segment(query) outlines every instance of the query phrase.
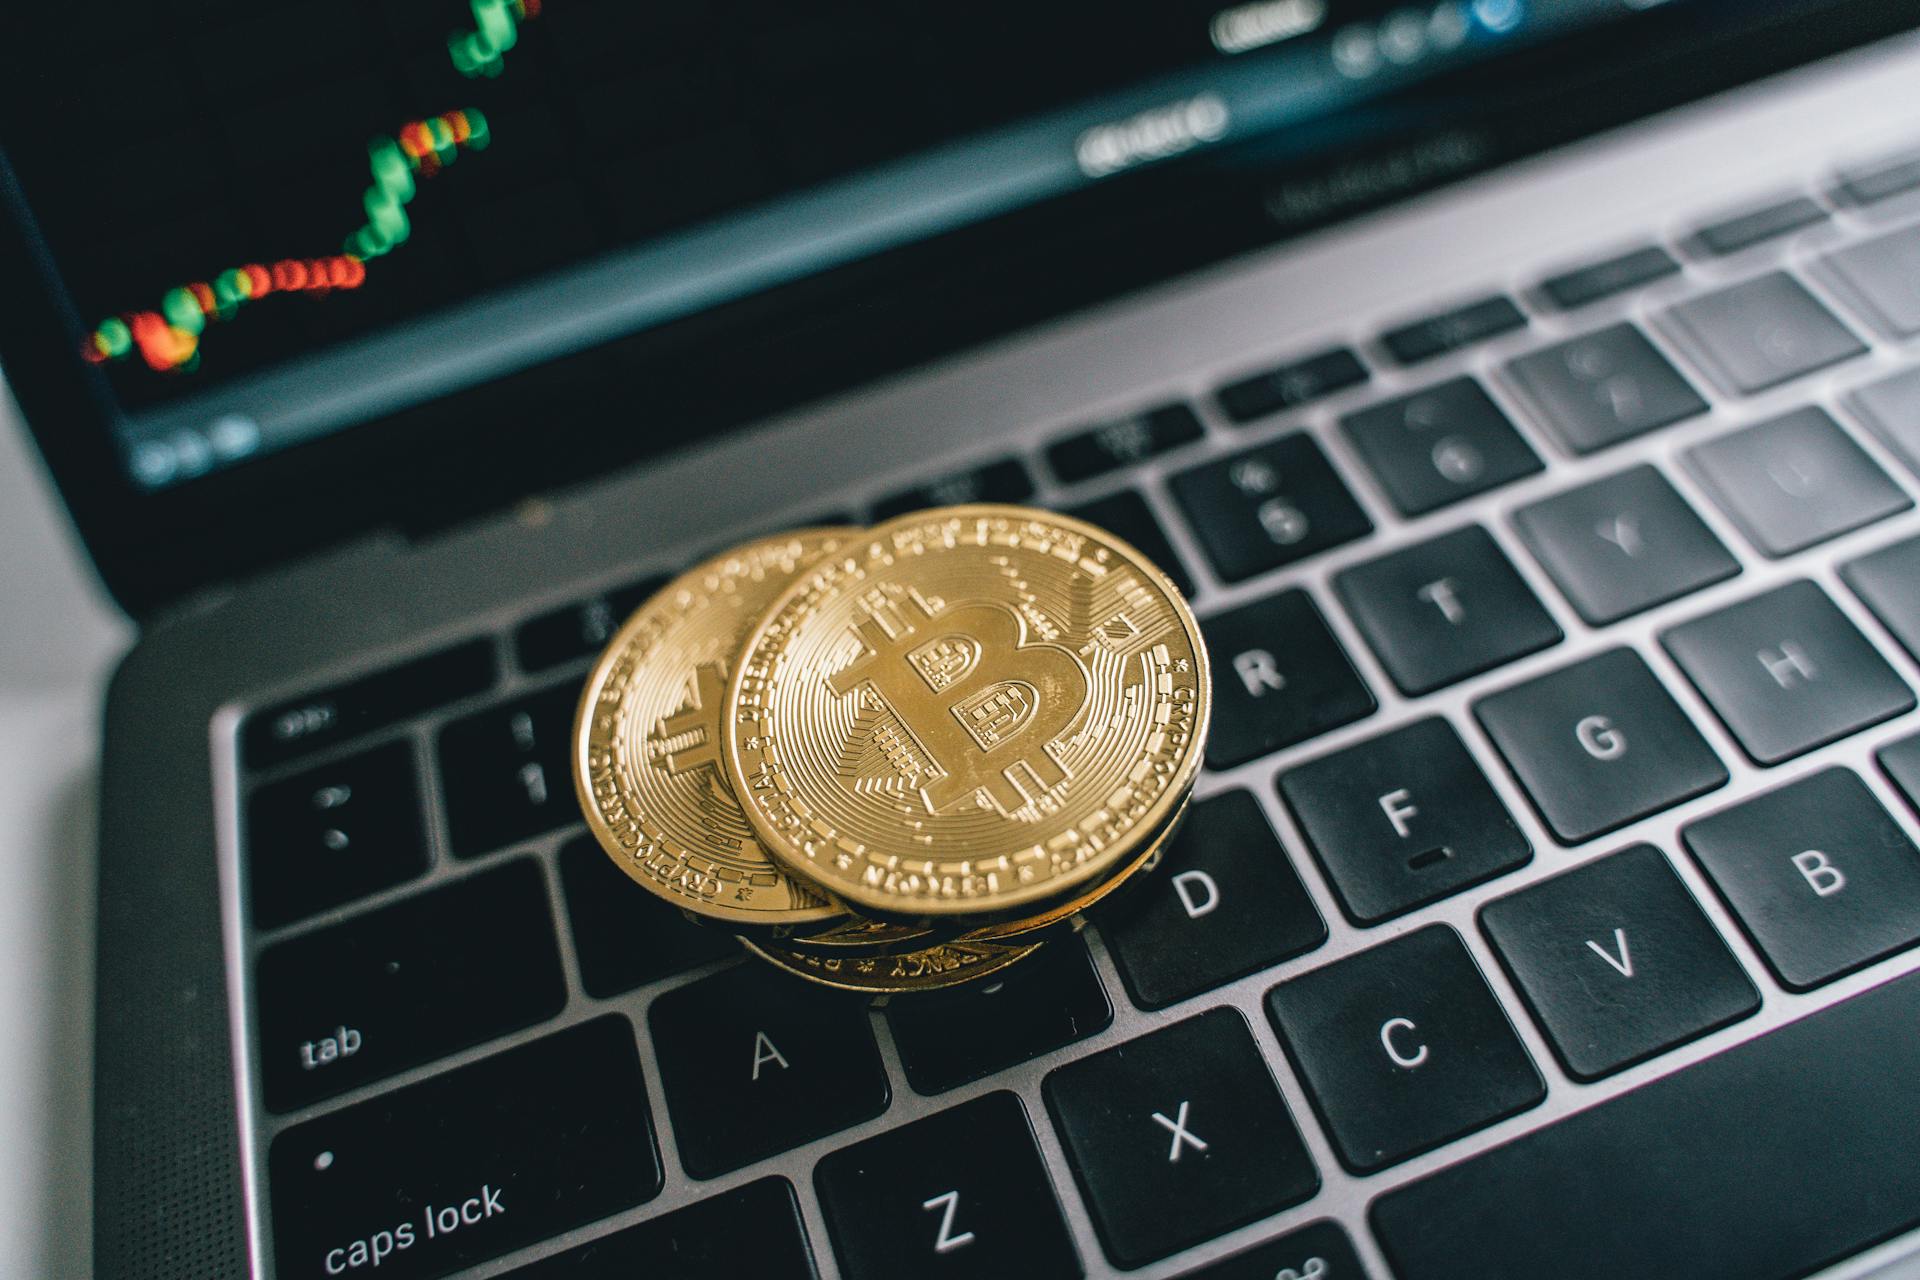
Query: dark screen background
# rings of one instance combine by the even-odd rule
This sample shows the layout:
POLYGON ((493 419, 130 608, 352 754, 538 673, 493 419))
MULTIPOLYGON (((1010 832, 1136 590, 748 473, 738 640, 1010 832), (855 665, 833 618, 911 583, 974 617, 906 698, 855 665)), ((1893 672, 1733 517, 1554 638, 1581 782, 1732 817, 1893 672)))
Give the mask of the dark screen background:
POLYGON ((493 141, 418 184, 409 242, 370 264, 365 287, 320 298, 278 296, 248 307, 242 321, 210 327, 194 373, 160 376, 133 357, 108 367, 116 395, 130 409, 178 396, 299 353, 708 218, 1210 57, 1207 23, 1221 5, 1201 0, 1138 3, 887 0, 810 4, 757 0, 665 4, 632 0, 544 0, 495 78, 463 78, 446 52, 448 34, 475 26, 461 0, 215 3, 190 6, 114 0, 38 7, 23 18, 3 87, 5 143, 83 323, 157 305, 164 290, 246 263, 332 254, 363 220, 368 140, 411 119, 471 106, 486 113, 493 141))
MULTIPOLYGON (((738 3, 660 8, 627 0, 548 0, 498 81, 475 85, 454 73, 443 42, 472 19, 454 2, 138 5, 118 1, 10 11, 0 22, 0 146, 33 200, 0 222, 0 351, 9 381, 108 588, 135 615, 365 535, 426 537, 649 456, 1268 245, 1388 202, 1916 25, 1914 0, 1678 0, 1445 73, 1298 129, 1160 164, 721 305, 150 493, 133 485, 119 442, 114 386, 157 398, 214 386, 252 364, 372 331, 382 318, 453 304, 538 267, 571 207, 580 254, 624 244, 911 146, 1166 69, 1215 59, 1205 35, 1213 7, 1163 3, 1025 14, 995 0, 960 10, 922 3, 845 5, 743 27, 738 3), (121 366, 111 382, 78 360, 79 323, 159 302, 159 290, 253 258, 328 252, 359 221, 369 136, 457 102, 487 110, 497 135, 542 138, 516 161, 503 141, 427 184, 413 207, 416 235, 357 296, 268 299, 219 331, 192 379, 121 366), (747 139, 757 167, 722 164, 709 140, 740 120, 678 89, 719 73, 740 102, 775 102, 747 139), (1341 190, 1354 168, 1407 174, 1407 183, 1304 211, 1293 193, 1341 190), (794 67, 800 50, 843 71, 798 76, 803 90, 767 97, 781 67, 743 73, 747 54, 794 67), (902 83, 934 116, 878 121, 866 85, 902 83), (960 64, 963 49, 984 72, 936 83, 917 68, 960 64), (857 129, 799 128, 806 113, 852 112, 857 129), (583 107, 597 92, 629 109, 591 119, 583 107), (565 126, 518 132, 516 108, 565 126), (487 262, 481 245, 504 243, 529 257, 487 262), (296 109, 328 97, 353 119, 296 109)), ((1325 27, 1398 6, 1335 3, 1325 27)))

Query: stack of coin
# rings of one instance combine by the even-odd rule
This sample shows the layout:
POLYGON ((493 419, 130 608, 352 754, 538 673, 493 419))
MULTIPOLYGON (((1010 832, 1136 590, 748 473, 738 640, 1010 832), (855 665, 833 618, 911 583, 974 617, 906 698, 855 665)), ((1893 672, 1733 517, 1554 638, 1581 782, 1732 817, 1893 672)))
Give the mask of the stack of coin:
POLYGON ((604 849, 632 879, 697 920, 734 931, 748 950, 789 973, 832 986, 875 994, 942 988, 1004 970, 1081 921, 1083 911, 1153 868, 1183 813, 1204 747, 1210 708, 1209 668, 1198 625, 1174 585, 1137 550, 1090 524, 1028 508, 976 505, 915 512, 869 529, 809 529, 755 540, 705 562, 668 584, 626 621, 590 674, 575 726, 574 780, 590 826, 604 849))

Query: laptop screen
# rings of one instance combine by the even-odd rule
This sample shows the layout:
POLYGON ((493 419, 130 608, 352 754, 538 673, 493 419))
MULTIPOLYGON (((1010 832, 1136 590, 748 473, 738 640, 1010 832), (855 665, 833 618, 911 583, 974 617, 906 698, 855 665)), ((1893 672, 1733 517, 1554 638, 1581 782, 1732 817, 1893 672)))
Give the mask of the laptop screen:
POLYGON ((76 360, 87 365, 127 482, 154 492, 751 295, 1206 152, 1266 139, 1311 149, 1360 104, 1515 45, 1566 37, 1661 3, 1649 0, 1291 0, 925 4, 492 0, 201 4, 194 16, 143 0, 38 6, 24 20, 31 65, 5 89, 9 198, 30 224, 76 360))

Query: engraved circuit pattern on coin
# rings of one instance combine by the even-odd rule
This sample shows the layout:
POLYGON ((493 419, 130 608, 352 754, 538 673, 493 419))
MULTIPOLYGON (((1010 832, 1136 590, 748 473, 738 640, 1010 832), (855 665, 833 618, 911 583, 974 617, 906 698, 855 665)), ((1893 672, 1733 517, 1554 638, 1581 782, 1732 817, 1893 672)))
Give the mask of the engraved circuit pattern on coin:
POLYGON ((619 630, 588 679, 575 725, 575 785, 590 827, 616 864, 641 885, 694 912, 740 924, 782 927, 844 918, 845 909, 772 863, 734 797, 721 767, 720 718, 730 665, 757 618, 806 565, 856 534, 856 530, 809 530, 756 541, 695 567, 658 592, 619 630))
POLYGON ((728 775, 769 851, 799 873, 862 909, 896 917, 992 913, 1065 896, 1135 856, 1171 817, 1197 770, 1210 707, 1207 662, 1196 622, 1171 582, 1135 549, 1084 522, 1021 508, 971 506, 906 516, 880 526, 804 571, 747 642, 728 691, 725 752, 728 775))
POLYGON ((956 942, 904 954, 872 957, 833 957, 800 953, 772 942, 758 943, 742 938, 742 945, 751 953, 790 974, 836 989, 878 995, 942 989, 997 973, 1038 950, 1042 943, 1011 944, 956 942))

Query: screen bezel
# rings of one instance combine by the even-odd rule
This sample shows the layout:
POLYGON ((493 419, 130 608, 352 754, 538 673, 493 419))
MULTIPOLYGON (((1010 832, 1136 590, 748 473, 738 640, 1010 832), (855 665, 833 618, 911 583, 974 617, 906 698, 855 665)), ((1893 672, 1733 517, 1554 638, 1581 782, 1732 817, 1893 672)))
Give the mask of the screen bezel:
MULTIPOLYGON (((0 293, 31 302, 0 309, 0 363, 105 586, 128 611, 141 617, 183 597, 371 533, 431 531, 600 474, 681 441, 716 432, 1313 229, 1277 223, 1266 213, 1263 195, 1278 179, 1352 160, 1351 148, 1269 168, 1208 154, 1115 179, 1075 195, 778 288, 596 351, 540 367, 155 493, 136 489, 121 469, 98 385, 66 346, 57 291, 31 228, 12 206, 0 223, 0 293), (527 426, 539 426, 540 452, 526 449, 527 426)), ((1388 151, 1444 129, 1471 129, 1488 140, 1487 163, 1432 178, 1431 187, 1920 24, 1908 0, 1816 0, 1788 15, 1682 0, 1564 42, 1507 54, 1400 94, 1405 129, 1359 142, 1361 149, 1388 151)))

